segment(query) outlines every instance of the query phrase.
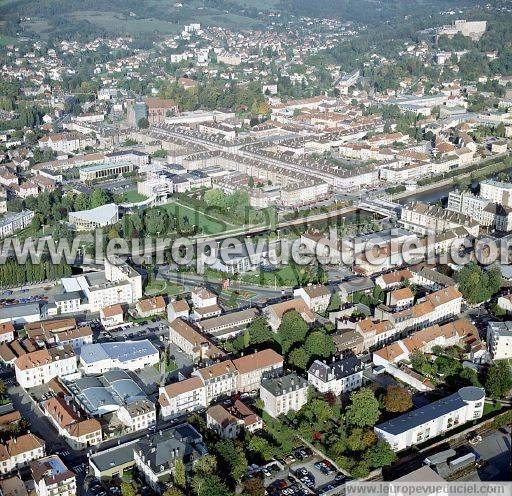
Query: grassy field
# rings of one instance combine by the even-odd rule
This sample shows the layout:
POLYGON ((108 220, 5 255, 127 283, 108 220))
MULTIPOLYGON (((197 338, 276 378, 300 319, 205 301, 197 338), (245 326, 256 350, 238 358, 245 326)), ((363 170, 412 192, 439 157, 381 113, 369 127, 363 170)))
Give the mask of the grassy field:
POLYGON ((155 281, 155 282, 147 286, 144 293, 148 296, 160 295, 162 294, 175 295, 179 294, 184 291, 183 286, 170 283, 166 281, 155 281))
POLYGON ((183 205, 175 203, 171 203, 164 206, 168 213, 182 221, 187 218, 188 224, 198 226, 204 234, 217 234, 236 227, 234 224, 230 224, 212 216, 208 215, 183 205))
POLYGON ((124 193, 123 194, 122 202, 125 203, 136 203, 141 202, 147 199, 146 195, 141 194, 134 190, 130 191, 128 191, 124 193))

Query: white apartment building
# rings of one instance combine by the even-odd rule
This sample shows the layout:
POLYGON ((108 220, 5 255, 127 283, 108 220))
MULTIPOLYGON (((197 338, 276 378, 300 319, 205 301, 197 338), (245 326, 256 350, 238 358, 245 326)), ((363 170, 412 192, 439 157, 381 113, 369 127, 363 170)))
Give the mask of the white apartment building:
POLYGON ((274 418, 276 418, 283 414, 287 414, 290 410, 298 411, 307 403, 309 383, 303 378, 294 373, 282 377, 263 380, 260 387, 260 398, 263 402, 265 411, 274 418))
POLYGON ((208 406, 206 399, 206 391, 200 377, 195 376, 160 388, 159 401, 162 418, 166 420, 184 414, 195 411, 208 406))
POLYGON ((38 350, 21 356, 15 360, 14 365, 16 379, 20 386, 26 389, 48 383, 52 378, 66 376, 77 372, 77 361, 75 353, 69 345, 64 346, 38 350))
POLYGON ((460 227, 464 227, 470 235, 478 236, 479 232, 479 224, 467 215, 445 209, 436 205, 431 205, 420 202, 412 202, 402 207, 401 216, 399 223, 402 227, 415 233, 424 235, 431 234, 439 234, 448 230, 460 227))
POLYGON ((76 478, 74 473, 68 469, 58 455, 53 455, 30 462, 30 466, 35 489, 37 496, 75 496, 76 492, 76 478))
POLYGON ((29 226, 34 216, 34 212, 29 210, 23 210, 22 212, 16 213, 7 213, 0 221, 0 239, 10 236, 14 235, 17 231, 24 229, 29 226))
POLYGON ((224 395, 228 396, 238 392, 257 391, 264 376, 275 376, 281 374, 283 366, 283 357, 269 348, 234 360, 226 360, 205 368, 198 369, 192 373, 192 377, 160 388, 159 402, 161 407, 161 413, 164 419, 171 418, 192 411, 207 407, 211 402, 220 396, 224 395))
POLYGON ((378 437, 388 442, 392 449, 397 452, 439 436, 459 426, 482 417, 486 392, 481 388, 469 386, 461 388, 458 392, 440 400, 433 402, 393 419, 375 426, 374 430, 378 437))
POLYGON ((117 412, 118 419, 132 432, 143 430, 156 424, 156 409, 154 404, 150 401, 146 399, 141 399, 121 406, 117 412))
POLYGON ((199 287, 195 287, 191 292, 191 296, 192 302, 194 307, 201 308, 210 307, 216 305, 218 299, 217 295, 205 288, 199 287))
POLYGON ((491 179, 487 179, 480 182, 480 196, 489 200, 507 207, 512 207, 512 183, 507 183, 498 181, 491 179))
POLYGON ((327 308, 330 302, 331 297, 331 293, 328 287, 321 284, 312 284, 301 288, 295 289, 293 293, 294 297, 298 297, 302 298, 308 307, 315 312, 324 312, 327 308))
POLYGON ((320 392, 323 393, 331 392, 338 396, 344 393, 360 388, 363 382, 363 378, 364 366, 359 358, 352 356, 331 361, 331 363, 325 363, 319 360, 315 360, 308 370, 308 382, 320 392))
POLYGON ((104 272, 93 272, 73 277, 63 278, 62 282, 64 289, 64 293, 60 299, 65 299, 67 294, 71 293, 70 298, 75 299, 78 291, 82 295, 80 311, 100 312, 102 308, 121 303, 129 304, 133 304, 142 298, 142 277, 138 272, 116 256, 115 260, 110 261, 106 258, 104 263, 105 267, 104 272))
POLYGON ((0 445, 0 474, 6 474, 14 470, 27 466, 31 461, 43 457, 45 453, 45 443, 33 434, 29 433, 24 435, 12 438, 0 445))
POLYGON ((469 216, 483 226, 484 218, 484 208, 491 202, 482 196, 477 196, 470 192, 450 191, 448 197, 447 209, 458 213, 462 213, 469 216))
POLYGON ((494 360, 508 359, 512 358, 512 322, 508 321, 504 322, 489 322, 487 332, 487 336, 486 341, 488 350, 494 360))

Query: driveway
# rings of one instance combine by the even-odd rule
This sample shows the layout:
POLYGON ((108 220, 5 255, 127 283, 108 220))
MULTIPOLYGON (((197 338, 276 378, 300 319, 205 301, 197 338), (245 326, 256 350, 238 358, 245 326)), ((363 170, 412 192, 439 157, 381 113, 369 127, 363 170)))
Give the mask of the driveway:
POLYGON ((490 481, 508 481, 512 480, 511 460, 511 428, 509 427, 506 429, 494 431, 483 438, 481 442, 473 448, 480 456, 484 460, 488 461, 487 465, 478 471, 481 480, 490 481))

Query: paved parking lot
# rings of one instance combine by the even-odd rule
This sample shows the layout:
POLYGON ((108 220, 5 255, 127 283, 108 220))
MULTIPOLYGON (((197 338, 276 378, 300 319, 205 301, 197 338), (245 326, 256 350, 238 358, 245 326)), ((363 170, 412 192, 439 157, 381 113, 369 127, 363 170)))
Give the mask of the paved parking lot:
POLYGON ((327 475, 323 473, 313 465, 317 462, 323 460, 317 456, 306 461, 298 462, 293 463, 290 468, 293 474, 298 468, 304 468, 314 476, 314 488, 317 489, 330 483, 334 480, 336 473, 335 471, 333 474, 327 475))

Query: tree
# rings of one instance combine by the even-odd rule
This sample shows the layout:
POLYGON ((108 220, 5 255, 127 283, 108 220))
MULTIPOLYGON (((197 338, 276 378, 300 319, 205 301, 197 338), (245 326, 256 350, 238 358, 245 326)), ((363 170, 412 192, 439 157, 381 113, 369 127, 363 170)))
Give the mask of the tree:
POLYGON ((248 466, 247 459, 243 450, 240 446, 235 446, 233 442, 229 440, 224 440, 217 443, 215 447, 220 459, 219 462, 224 466, 228 468, 231 478, 238 483, 247 470, 248 466))
POLYGON ((304 347, 307 353, 311 356, 322 358, 328 358, 334 355, 335 351, 336 351, 333 339, 330 335, 327 335, 320 331, 313 331, 307 338, 304 347))
POLYGON ((363 388, 352 393, 350 397, 351 402, 346 411, 346 419, 349 424, 360 427, 370 426, 373 427, 376 423, 380 415, 379 408, 379 403, 371 389, 367 388, 363 388))
POLYGON ((181 490, 174 486, 170 486, 172 487, 169 487, 164 491, 163 496, 184 496, 184 494, 181 490))
POLYGON ((138 494, 137 488, 132 484, 127 482, 122 482, 120 487, 122 496, 137 496, 138 494))
POLYGON ((386 411, 393 413, 398 413, 405 412, 411 409, 413 405, 411 395, 407 389, 402 387, 396 386, 390 386, 387 390, 384 400, 384 404, 386 411))
POLYGON ((273 451, 271 446, 268 441, 264 438, 259 436, 254 436, 250 439, 249 446, 249 450, 257 454, 262 460, 266 462, 272 459, 273 451))
POLYGON ((216 472, 217 464, 217 458, 213 455, 209 454, 205 455, 198 459, 194 465, 194 469, 195 473, 206 475, 210 475, 216 472))
POLYGON ((485 378, 484 384, 487 392, 493 399, 498 399, 504 397, 512 387, 512 372, 510 367, 507 362, 503 361, 494 364, 490 367, 485 378))
POLYGON ((299 347, 292 350, 288 355, 287 360, 289 364, 296 367, 301 370, 306 370, 309 363, 310 357, 307 351, 303 347, 299 347))
POLYGON ((348 447, 351 451, 363 451, 366 447, 363 438, 363 430, 360 428, 354 428, 351 432, 347 439, 347 443, 348 447))
POLYGON ((329 311, 337 311, 341 308, 342 302, 341 303, 341 298, 338 291, 336 291, 332 293, 332 294, 329 305, 327 309, 329 311))
POLYGON ((182 459, 178 458, 175 463, 173 475, 173 478, 174 482, 178 487, 183 488, 186 486, 186 471, 184 463, 182 459))
POLYGON ((365 457, 368 461, 371 467, 378 468, 391 465, 396 459, 396 455, 387 442, 383 440, 379 440, 375 445, 370 448, 365 457))
POLYGON ((6 385, 4 381, 0 379, 0 397, 2 397, 6 394, 7 390, 7 389, 6 385))
POLYGON ((280 326, 279 327, 277 333, 283 352, 287 352, 295 343, 303 341, 307 334, 309 329, 307 324, 301 316, 296 310, 290 310, 283 315, 280 326))
POLYGON ((102 206, 106 204, 110 201, 110 198, 108 194, 105 190, 99 189, 94 189, 91 195, 90 200, 90 208, 94 208, 102 206))
POLYGON ((375 285, 373 292, 373 296, 375 299, 380 301, 383 302, 385 298, 385 293, 384 291, 379 285, 375 285))
POLYGON ((248 327, 249 331, 252 345, 264 343, 274 341, 275 335, 271 330, 268 324, 267 319, 263 316, 258 316, 248 327))
POLYGON ((262 480, 254 477, 247 480, 244 484, 242 494, 244 496, 265 496, 265 487, 262 480))
POLYGON ((139 129, 145 129, 149 128, 149 121, 147 118, 143 117, 142 118, 138 120, 137 125, 139 129))

